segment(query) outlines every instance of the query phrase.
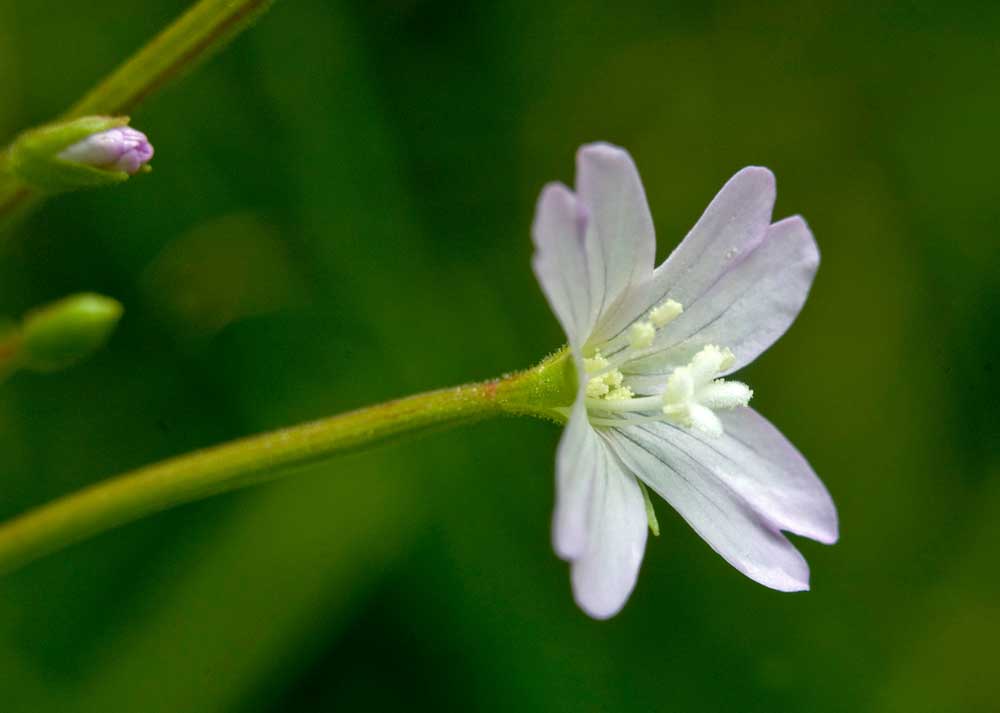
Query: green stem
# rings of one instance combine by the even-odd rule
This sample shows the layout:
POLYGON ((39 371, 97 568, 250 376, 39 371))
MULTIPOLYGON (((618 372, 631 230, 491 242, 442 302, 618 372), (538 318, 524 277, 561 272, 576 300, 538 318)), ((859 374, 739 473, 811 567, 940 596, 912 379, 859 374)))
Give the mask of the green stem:
POLYGON ((0 574, 10 572, 40 557, 101 532, 173 506, 278 477, 292 467, 313 462, 338 454, 369 447, 397 436, 469 422, 506 413, 558 419, 560 411, 572 402, 574 391, 571 362, 564 349, 530 370, 501 379, 425 393, 210 448, 132 471, 64 497, 0 525, 0 574))
POLYGON ((73 106, 62 118, 69 119, 95 114, 118 115, 128 114, 141 102, 171 81, 191 70, 199 63, 221 48, 269 9, 274 0, 201 0, 128 60, 73 106))
MULTIPOLYGON (((89 115, 125 115, 167 84, 188 72, 223 47, 270 8, 275 0, 200 0, 156 37, 115 70, 59 118, 67 120, 89 115)), ((15 223, 43 200, 44 195, 22 184, 3 170, 4 154, 0 152, 0 231, 15 223)))

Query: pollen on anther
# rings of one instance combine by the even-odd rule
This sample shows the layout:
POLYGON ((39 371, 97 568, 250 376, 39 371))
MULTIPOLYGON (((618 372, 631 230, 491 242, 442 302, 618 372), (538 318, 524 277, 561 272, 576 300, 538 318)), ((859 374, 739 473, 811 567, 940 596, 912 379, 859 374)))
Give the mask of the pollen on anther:
POLYGON ((587 373, 595 373, 608 368, 609 364, 608 360, 598 351, 591 358, 584 358, 584 368, 587 373))
POLYGON ((627 386, 619 386, 611 391, 606 395, 605 399, 609 401, 628 400, 634 397, 632 390, 627 386))
POLYGON ((640 321, 635 323, 630 327, 629 336, 630 346, 634 349, 643 349, 648 347, 652 344, 655 337, 656 330, 652 322, 640 321))
POLYGON ((683 306, 678 302, 672 299, 668 299, 650 311, 649 316, 651 322, 657 328, 661 328, 675 319, 683 312, 683 306))
POLYGON ((586 389, 586 395, 590 398, 600 398, 605 396, 609 391, 608 385, 600 378, 590 379, 587 384, 586 389))

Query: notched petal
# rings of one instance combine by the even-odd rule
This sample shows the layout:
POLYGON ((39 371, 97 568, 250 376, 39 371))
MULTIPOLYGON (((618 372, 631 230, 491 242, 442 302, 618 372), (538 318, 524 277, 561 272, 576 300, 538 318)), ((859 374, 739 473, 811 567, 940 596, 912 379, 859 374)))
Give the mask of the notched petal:
POLYGON ((624 149, 604 143, 582 146, 577 155, 576 191, 580 201, 590 212, 590 231, 587 236, 588 258, 591 264, 591 291, 599 297, 599 322, 595 336, 599 339, 603 323, 614 319, 629 293, 647 282, 651 278, 655 254, 655 230, 640 176, 630 155, 624 149))
POLYGON ((611 451, 605 450, 603 456, 609 465, 595 481, 588 516, 590 534, 587 550, 573 561, 571 577, 575 601, 590 616, 597 619, 609 619, 621 610, 635 586, 644 552, 648 533, 645 501, 634 475, 623 471, 611 451))
POLYGON ((532 231, 535 248, 532 265, 543 291, 572 345, 577 346, 582 344, 593 325, 594 318, 589 286, 588 267, 583 238, 587 223, 586 212, 572 192, 562 184, 550 183, 543 189, 537 205, 532 231))
POLYGON ((734 567, 759 583, 779 591, 801 591, 809 588, 809 568, 804 558, 771 522, 761 516, 746 500, 708 469, 694 456, 675 443, 672 436, 683 431, 664 424, 649 424, 610 431, 609 441, 624 464, 671 505, 708 544, 734 567))

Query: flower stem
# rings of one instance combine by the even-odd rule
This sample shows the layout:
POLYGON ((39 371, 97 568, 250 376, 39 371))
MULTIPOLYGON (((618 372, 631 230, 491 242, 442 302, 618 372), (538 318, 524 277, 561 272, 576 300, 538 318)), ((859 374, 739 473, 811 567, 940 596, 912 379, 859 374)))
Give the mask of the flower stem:
MULTIPOLYGON (((275 0, 200 0, 156 37, 116 69, 61 116, 62 121, 90 115, 125 115, 167 84, 183 75, 224 46, 268 10, 275 0)), ((44 197, 41 193, 23 184, 4 170, 5 155, 0 151, 0 231, 15 223, 40 203, 44 197)))
POLYGON ((178 78, 225 45, 238 34, 248 27, 272 5, 274 0, 201 0, 128 60, 73 106, 62 118, 70 119, 93 114, 122 115, 128 114, 140 103, 172 80, 178 78))
POLYGON ((28 512, 0 526, 0 574, 10 572, 38 558, 96 534, 170 507, 279 477, 291 467, 315 462, 338 454, 369 447, 401 435, 456 425, 506 413, 554 418, 553 409, 572 403, 574 391, 567 366, 569 360, 564 349, 533 369, 500 379, 424 393, 338 415, 322 420, 243 439, 143 467, 89 487, 28 512))

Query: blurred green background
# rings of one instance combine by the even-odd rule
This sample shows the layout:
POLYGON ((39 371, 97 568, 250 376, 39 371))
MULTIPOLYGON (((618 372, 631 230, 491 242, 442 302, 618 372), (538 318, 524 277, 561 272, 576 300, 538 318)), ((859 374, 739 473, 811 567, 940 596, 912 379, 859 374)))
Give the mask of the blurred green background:
MULTIPOLYGON (((802 212, 814 230, 824 257, 811 298, 793 330, 745 373, 761 409, 806 453, 840 506, 842 540, 832 548, 800 540, 813 572, 813 592, 793 596, 763 589, 733 570, 661 503, 661 538, 651 541, 636 592, 622 614, 607 623, 592 622, 572 604, 566 567, 549 548, 556 427, 529 421, 495 421, 329 462, 286 481, 176 509, 60 553, 0 581, 0 711, 11 713, 389 710, 570 711, 996 711, 1000 685, 995 650, 1000 631, 1000 455, 998 195, 1000 7, 997 3, 559 2, 537 0, 497 3, 285 0, 231 48, 134 114, 156 145, 155 171, 122 187, 54 199, 0 247, 0 313, 12 315, 70 292, 95 289, 123 300, 127 314, 112 342, 85 365, 54 375, 19 374, 0 387, 0 518, 118 472, 223 440, 422 390, 523 368, 561 343, 561 333, 531 274, 529 227, 538 190, 549 179, 572 181, 574 151, 583 142, 604 138, 631 150, 643 175, 665 257, 730 174, 746 164, 766 164, 778 177, 777 217, 802 212)), ((184 8, 181 0, 0 0, 0 142, 56 114, 184 8)))

